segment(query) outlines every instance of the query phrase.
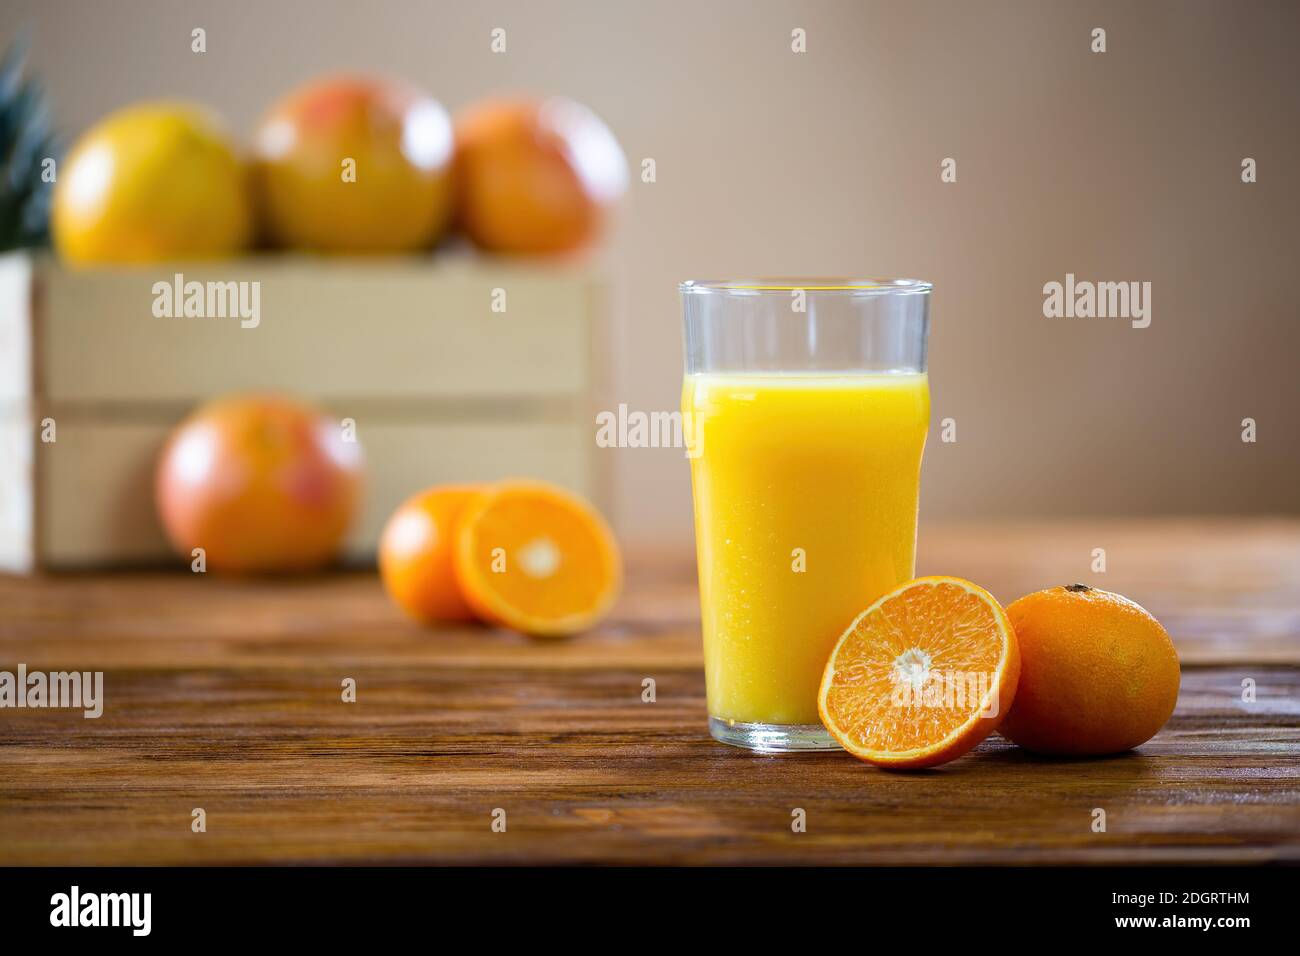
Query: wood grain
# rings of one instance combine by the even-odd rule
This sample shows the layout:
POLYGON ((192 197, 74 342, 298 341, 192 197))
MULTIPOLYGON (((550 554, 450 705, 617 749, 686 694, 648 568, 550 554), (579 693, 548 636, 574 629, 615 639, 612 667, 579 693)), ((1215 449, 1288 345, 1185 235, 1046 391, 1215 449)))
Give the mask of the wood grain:
POLYGON ((1300 858, 1300 521, 1074 524, 926 529, 920 570, 967 574, 1008 600, 1025 590, 1074 579, 1125 591, 1167 622, 1184 659, 1184 680, 1176 715, 1157 738, 1127 756, 1083 761, 1034 758, 995 737, 966 758, 922 775, 886 774, 839 754, 761 757, 715 744, 707 737, 693 568, 681 554, 639 555, 617 612, 597 631, 570 641, 540 643, 494 629, 425 632, 401 620, 368 573, 269 583, 165 573, 0 579, 0 668, 105 670, 107 703, 99 721, 69 711, 0 710, 0 864, 217 863, 959 863, 1260 862, 1300 858), (1108 572, 1087 574, 1092 547, 1107 547, 1108 572), (340 702, 342 678, 357 679, 358 703, 340 702), (207 833, 190 832, 192 808, 207 811, 207 833), (807 833, 790 831, 795 807, 807 811, 807 833), (657 702, 640 702, 645 677, 657 681, 657 702), (506 833, 490 830, 495 807, 507 812, 506 833), (1107 832, 1092 832, 1093 809, 1106 810, 1107 832), (1254 704, 1240 699, 1247 677, 1258 687, 1254 704))

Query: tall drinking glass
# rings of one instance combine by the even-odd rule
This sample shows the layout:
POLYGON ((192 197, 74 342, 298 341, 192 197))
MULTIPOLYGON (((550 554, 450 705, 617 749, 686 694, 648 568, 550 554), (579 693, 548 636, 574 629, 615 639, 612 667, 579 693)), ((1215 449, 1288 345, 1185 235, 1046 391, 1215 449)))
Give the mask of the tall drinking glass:
POLYGON ((929 421, 929 394, 926 364, 930 283, 904 279, 811 279, 692 281, 681 284, 685 345, 683 420, 691 463, 710 733, 721 742, 762 751, 837 749, 818 719, 817 698, 822 672, 837 637, 874 599, 913 576, 920 467, 929 421))

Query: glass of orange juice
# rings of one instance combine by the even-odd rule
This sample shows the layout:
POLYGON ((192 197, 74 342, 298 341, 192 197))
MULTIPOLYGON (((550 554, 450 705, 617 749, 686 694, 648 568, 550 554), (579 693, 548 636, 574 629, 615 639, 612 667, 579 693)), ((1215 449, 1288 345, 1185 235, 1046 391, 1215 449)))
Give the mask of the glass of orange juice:
POLYGON ((920 468, 930 413, 926 358, 931 284, 909 279, 810 279, 691 281, 681 284, 685 339, 683 423, 691 465, 710 733, 721 742, 762 751, 837 749, 817 713, 818 688, 832 645, 860 612, 884 592, 913 577, 920 468))

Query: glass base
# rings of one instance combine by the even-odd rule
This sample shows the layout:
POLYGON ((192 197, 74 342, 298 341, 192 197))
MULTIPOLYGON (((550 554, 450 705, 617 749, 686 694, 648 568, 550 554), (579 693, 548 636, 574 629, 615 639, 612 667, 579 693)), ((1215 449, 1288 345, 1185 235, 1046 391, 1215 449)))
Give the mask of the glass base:
POLYGON ((840 744, 819 724, 806 724, 790 725, 736 722, 709 716, 709 728, 711 736, 724 744, 759 752, 800 752, 842 750, 840 744))

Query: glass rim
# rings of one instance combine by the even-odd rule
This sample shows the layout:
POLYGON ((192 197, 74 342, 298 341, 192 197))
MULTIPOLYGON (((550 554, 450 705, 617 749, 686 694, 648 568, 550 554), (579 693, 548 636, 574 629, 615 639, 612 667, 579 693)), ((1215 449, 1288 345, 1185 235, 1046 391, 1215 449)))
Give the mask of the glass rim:
POLYGON ((904 278, 784 277, 759 277, 727 280, 686 280, 678 285, 680 294, 755 296, 798 292, 836 293, 858 296, 928 294, 933 290, 933 283, 924 280, 904 278))

